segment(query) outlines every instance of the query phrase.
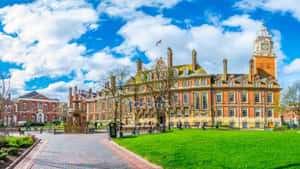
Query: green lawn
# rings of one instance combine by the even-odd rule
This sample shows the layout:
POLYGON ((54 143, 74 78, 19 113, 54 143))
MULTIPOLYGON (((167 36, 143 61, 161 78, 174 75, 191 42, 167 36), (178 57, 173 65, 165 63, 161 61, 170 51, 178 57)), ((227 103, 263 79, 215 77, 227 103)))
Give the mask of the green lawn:
POLYGON ((130 136, 114 139, 114 141, 132 151, 142 156, 150 161, 166 168, 180 168, 185 169, 190 168, 194 169, 199 168, 210 168, 214 169, 221 168, 251 168, 255 169, 268 168, 300 168, 300 132, 294 131, 279 132, 271 131, 254 131, 208 130, 204 131, 197 129, 184 129, 186 130, 166 133, 148 135, 130 136))

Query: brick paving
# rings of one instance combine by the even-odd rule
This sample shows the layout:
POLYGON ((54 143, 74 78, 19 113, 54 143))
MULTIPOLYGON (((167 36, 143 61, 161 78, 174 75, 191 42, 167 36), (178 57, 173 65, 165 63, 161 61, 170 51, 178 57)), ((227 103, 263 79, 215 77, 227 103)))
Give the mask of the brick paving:
POLYGON ((70 169, 128 169, 133 168, 128 165, 128 163, 122 159, 103 144, 99 141, 107 138, 107 134, 66 134, 58 135, 46 134, 37 136, 43 139, 47 139, 47 143, 41 151, 38 156, 38 157, 33 160, 33 169, 63 169, 61 168, 70 169))

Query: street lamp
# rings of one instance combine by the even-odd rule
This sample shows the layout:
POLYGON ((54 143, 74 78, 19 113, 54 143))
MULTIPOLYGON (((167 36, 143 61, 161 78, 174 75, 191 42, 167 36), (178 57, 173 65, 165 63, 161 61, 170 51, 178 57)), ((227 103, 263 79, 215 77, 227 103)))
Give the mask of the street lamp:
POLYGON ((123 90, 121 86, 120 86, 118 91, 119 93, 119 95, 120 99, 119 97, 120 111, 120 137, 124 136, 123 135, 122 126, 122 107, 121 104, 122 106, 122 102, 121 99, 122 101, 122 97, 123 91, 121 90, 123 90))

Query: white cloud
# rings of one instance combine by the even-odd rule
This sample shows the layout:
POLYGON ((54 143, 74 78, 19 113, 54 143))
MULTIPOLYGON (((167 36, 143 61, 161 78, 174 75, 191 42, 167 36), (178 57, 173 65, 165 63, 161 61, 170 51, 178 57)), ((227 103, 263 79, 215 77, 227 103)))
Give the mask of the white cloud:
MULTIPOLYGON (((261 26, 261 22, 250 18, 249 15, 236 15, 213 25, 209 25, 205 24, 198 26, 191 27, 190 29, 183 29, 171 24, 171 20, 158 16, 153 17, 149 16, 129 21, 120 29, 119 34, 123 36, 125 40, 123 44, 113 50, 126 54, 134 53, 137 47, 137 49, 144 52, 149 59, 154 60, 161 56, 166 56, 166 52, 167 47, 171 47, 173 50, 174 64, 190 64, 192 60, 191 57, 192 49, 196 49, 198 53, 198 62, 210 73, 219 73, 222 69, 222 59, 226 57, 229 61, 229 71, 232 73, 248 73, 248 64, 253 52, 253 43, 256 37, 256 32, 261 26), (162 43, 159 48, 155 46, 155 42, 162 39, 162 43), (224 29, 229 26, 232 29, 224 29)), ((276 51, 280 53, 282 59, 286 56, 280 51, 280 32, 275 30, 274 37, 275 44, 278 47, 276 51)))
POLYGON ((296 59, 289 64, 284 67, 284 72, 288 74, 293 73, 300 73, 300 59, 296 58, 298 59, 296 59))
POLYGON ((145 7, 145 6, 149 7, 153 7, 160 8, 161 10, 165 8, 170 8, 174 6, 178 3, 184 0, 103 0, 98 6, 98 12, 101 13, 105 13, 113 17, 121 17, 126 19, 130 19, 135 18, 140 16, 144 16, 144 13, 140 11, 137 11, 138 8, 145 7))
MULTIPOLYGON (((91 56, 83 56, 87 51, 86 47, 71 41, 79 38, 87 32, 98 28, 99 17, 97 11, 89 4, 83 0, 55 0, 51 1, 43 0, 38 0, 30 4, 16 5, 10 6, 0 9, 0 16, 4 32, 0 34, 0 60, 10 62, 22 65, 23 70, 11 69, 10 72, 12 76, 15 94, 23 94, 26 82, 38 77, 47 76, 52 78, 70 74, 72 71, 76 74, 74 80, 68 83, 62 82, 51 84, 44 91, 50 94, 55 95, 55 90, 60 91, 67 88, 61 88, 62 84, 67 85, 71 85, 75 84, 83 86, 83 80, 94 80, 106 71, 110 69, 110 64, 116 63, 126 65, 130 64, 130 60, 125 58, 119 59, 110 54, 108 50, 101 51, 91 56), (81 71, 83 69, 89 73, 85 77, 81 71)), ((62 94, 58 97, 62 98, 62 94)), ((57 92, 58 96, 61 93, 57 92)))
POLYGON ((298 0, 243 0, 241 1, 236 3, 235 6, 241 9, 246 10, 255 10, 256 8, 260 8, 269 11, 276 12, 289 13, 294 17, 300 21, 300 1, 298 0))

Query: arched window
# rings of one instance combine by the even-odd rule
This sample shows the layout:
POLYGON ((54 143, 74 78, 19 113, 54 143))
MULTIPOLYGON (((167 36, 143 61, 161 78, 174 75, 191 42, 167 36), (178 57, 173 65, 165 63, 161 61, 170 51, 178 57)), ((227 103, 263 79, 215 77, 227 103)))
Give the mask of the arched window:
POLYGON ((152 80, 152 73, 150 73, 152 72, 148 73, 147 79, 148 81, 152 80))
POLYGON ((189 73, 189 71, 187 67, 186 66, 183 70, 184 77, 185 75, 186 77, 189 73))

